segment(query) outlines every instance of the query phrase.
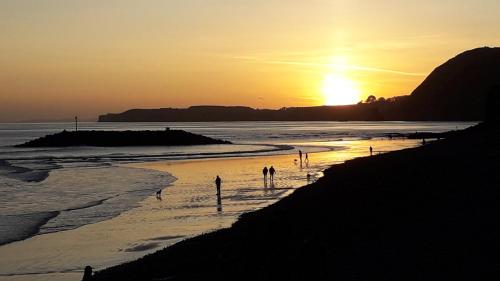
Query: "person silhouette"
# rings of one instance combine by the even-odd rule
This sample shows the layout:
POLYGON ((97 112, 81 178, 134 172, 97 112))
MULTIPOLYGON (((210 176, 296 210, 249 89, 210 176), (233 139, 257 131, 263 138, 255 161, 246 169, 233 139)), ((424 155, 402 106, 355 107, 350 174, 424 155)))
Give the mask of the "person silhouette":
POLYGON ((92 274, 93 270, 92 267, 87 265, 84 270, 84 275, 82 281, 89 281, 93 280, 93 278, 92 274))
POLYGON ((306 153, 305 156, 305 161, 308 162, 309 161, 308 157, 308 153, 306 153))
POLYGON ((272 165, 269 170, 270 178, 270 182, 273 182, 274 180, 274 175, 276 171, 272 165))
POLYGON ((301 163, 302 161, 302 152, 303 151, 299 150, 299 156, 301 163))
POLYGON ((373 154, 373 149, 371 145, 369 148, 370 154, 371 157, 373 154))
POLYGON ((266 167, 268 166, 264 167, 262 173, 263 171, 264 181, 266 181, 267 180, 268 168, 266 167))
POLYGON ((222 181, 220 177, 218 176, 220 175, 217 175, 215 181, 217 192, 217 196, 220 197, 221 193, 221 185, 222 181))

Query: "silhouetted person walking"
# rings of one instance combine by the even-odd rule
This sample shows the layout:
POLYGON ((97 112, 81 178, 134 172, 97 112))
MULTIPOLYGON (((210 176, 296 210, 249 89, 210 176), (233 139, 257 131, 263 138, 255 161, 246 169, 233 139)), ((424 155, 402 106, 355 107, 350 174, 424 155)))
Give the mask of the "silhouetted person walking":
POLYGON ((263 171, 264 181, 267 181, 268 168, 266 167, 265 166, 263 170, 262 173, 263 171))
POLYGON ((274 175, 276 171, 272 165, 269 170, 270 177, 270 181, 273 182, 274 180, 274 175))
POLYGON ((369 149, 370 153, 370 156, 374 155, 373 154, 373 149, 370 145, 369 149))
POLYGON ((220 197, 221 195, 221 185, 222 181, 220 177, 218 176, 220 175, 217 175, 215 181, 217 192, 217 196, 220 197))
POLYGON ((308 162, 309 161, 308 157, 308 153, 306 153, 305 156, 305 161, 308 162))
POLYGON ((302 161, 302 152, 303 151, 299 150, 299 156, 301 163, 302 161))

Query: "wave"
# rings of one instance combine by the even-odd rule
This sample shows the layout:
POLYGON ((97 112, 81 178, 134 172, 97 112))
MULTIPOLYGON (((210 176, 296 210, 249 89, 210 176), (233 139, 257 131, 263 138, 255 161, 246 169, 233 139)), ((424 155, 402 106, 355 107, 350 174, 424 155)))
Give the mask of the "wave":
MULTIPOLYGON (((61 214, 64 212, 80 211, 86 209, 96 207, 103 204, 106 201, 117 196, 112 196, 114 197, 110 197, 90 202, 84 204, 79 206, 73 207, 58 211, 54 211, 55 215, 47 220, 39 227, 37 232, 33 235, 39 234, 43 234, 65 230, 74 229, 72 228, 62 229, 61 225, 54 227, 45 226, 49 221, 56 218, 61 214)), ((85 224, 83 224, 73 227, 76 228, 85 224)))
POLYGON ((87 203, 83 205, 71 208, 69 208, 61 211, 73 211, 80 210, 97 206, 102 204, 106 201, 114 197, 110 197, 108 198, 107 198, 91 202, 87 203))
POLYGON ((51 211, 47 212, 31 213, 16 215, 0 215, 0 246, 6 244, 26 239, 37 234, 42 226, 46 224, 50 220, 56 217, 61 212, 57 211, 51 211))
POLYGON ((168 187, 176 178, 167 173, 151 170, 126 167, 110 166, 106 169, 98 168, 61 169, 50 177, 49 181, 33 184, 27 184, 15 183, 2 191, 7 195, 18 196, 18 200, 13 203, 10 199, 4 197, 4 204, 0 208, 0 245, 26 239, 36 235, 44 234, 75 229, 82 226, 95 223, 116 217, 122 213, 138 206, 139 202, 152 195, 156 190, 168 187), (36 199, 37 205, 33 204, 36 199), (25 208, 35 208, 30 210, 25 208))
POLYGON ((40 182, 48 178, 50 171, 57 169, 62 167, 56 164, 50 159, 42 159, 34 163, 30 161, 23 163, 23 160, 14 160, 0 159, 0 176, 2 176, 18 180, 25 182, 40 182), (22 166, 23 164, 31 167, 22 166), (10 162, 16 162, 14 164, 10 162))
MULTIPOLYGON (((114 153, 98 155, 70 156, 45 156, 39 155, 20 157, 3 157, 0 160, 0 177, 5 177, 25 182, 41 182, 47 179, 53 170, 62 168, 62 166, 83 167, 110 166, 113 162, 124 163, 158 161, 172 159, 177 160, 228 157, 243 156, 254 154, 263 154, 289 150, 293 149, 293 146, 285 145, 280 145, 258 144, 263 149, 214 152, 202 152, 192 153, 146 154, 114 153)), ((245 146, 256 144, 240 144, 245 146)))
POLYGON ((129 160, 130 158, 137 159, 141 162, 148 159, 164 159, 184 157, 189 158, 193 156, 200 156, 207 157, 221 155, 235 155, 239 154, 246 155, 256 153, 260 154, 294 149, 294 147, 290 145, 272 144, 260 144, 262 143, 255 144, 249 143, 247 144, 238 144, 234 145, 246 146, 253 145, 255 146, 266 147, 262 149, 248 150, 213 152, 176 153, 172 153, 164 154, 160 153, 156 154, 142 154, 120 153, 113 153, 97 155, 71 156, 37 156, 15 157, 4 157, 0 161, 11 160, 19 161, 20 160, 37 160, 62 161, 66 160, 79 161, 93 161, 97 162, 102 160, 111 161, 129 160))

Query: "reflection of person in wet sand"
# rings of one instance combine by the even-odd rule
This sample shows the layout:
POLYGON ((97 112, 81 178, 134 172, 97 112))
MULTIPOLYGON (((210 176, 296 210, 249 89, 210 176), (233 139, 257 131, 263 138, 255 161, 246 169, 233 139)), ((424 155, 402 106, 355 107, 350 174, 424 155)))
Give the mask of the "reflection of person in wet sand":
POLYGON ((276 171, 272 165, 269 170, 270 178, 270 182, 273 182, 274 180, 274 175, 276 172, 276 171))

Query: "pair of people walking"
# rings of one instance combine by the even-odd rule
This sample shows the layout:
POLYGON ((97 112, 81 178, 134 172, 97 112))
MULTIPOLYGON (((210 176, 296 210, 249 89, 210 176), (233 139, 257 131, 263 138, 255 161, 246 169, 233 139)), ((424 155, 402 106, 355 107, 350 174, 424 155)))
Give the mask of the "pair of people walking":
POLYGON ((269 172, 270 179, 270 182, 273 182, 274 180, 274 176, 276 172, 275 168, 272 165, 269 169, 266 167, 264 167, 263 172, 264 177, 264 181, 268 182, 267 181, 267 176, 269 172))

